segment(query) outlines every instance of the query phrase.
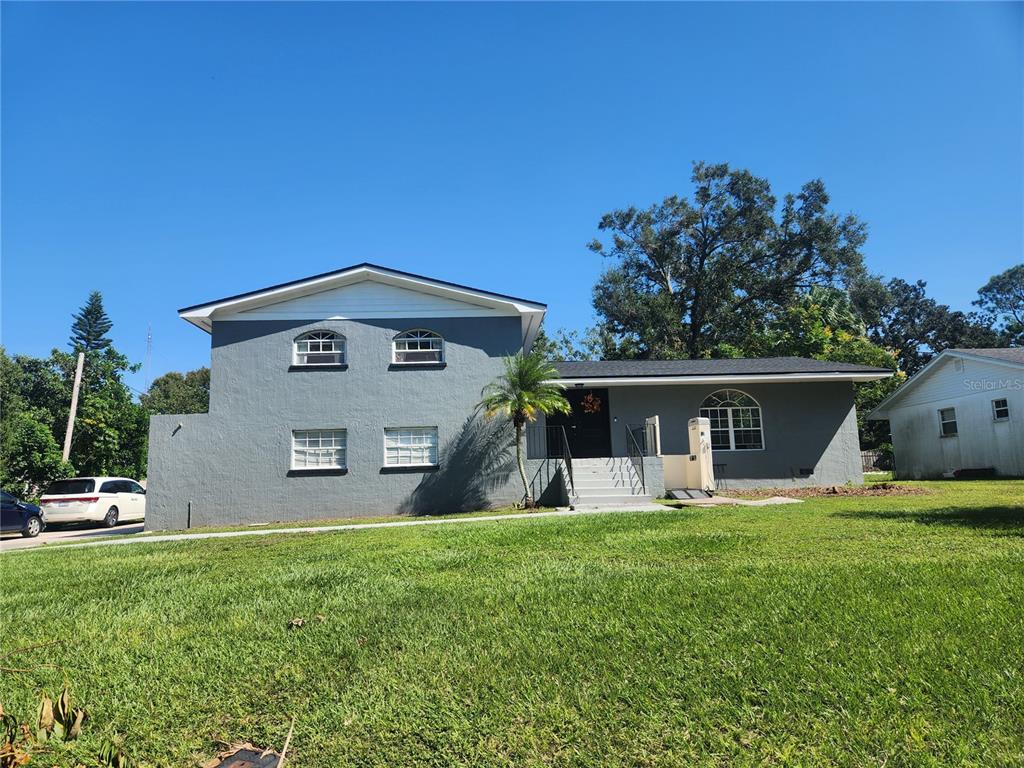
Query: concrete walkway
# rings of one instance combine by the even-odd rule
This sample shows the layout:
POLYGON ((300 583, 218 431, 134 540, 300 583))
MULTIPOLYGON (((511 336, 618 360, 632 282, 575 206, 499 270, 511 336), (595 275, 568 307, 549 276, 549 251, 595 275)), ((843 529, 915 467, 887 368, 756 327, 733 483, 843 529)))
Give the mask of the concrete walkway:
MULTIPOLYGON (((261 528, 237 531, 197 533, 180 533, 139 536, 122 536, 94 541, 85 541, 46 548, 59 550, 87 547, 128 545, 210 539, 217 539, 286 534, 309 534, 384 528, 393 528, 453 524, 465 524, 523 519, 534 519, 631 512, 667 512, 678 511, 678 507, 650 503, 628 508, 616 507, 593 507, 581 509, 560 508, 552 511, 532 512, 459 518, 414 519, 389 522, 347 524, 282 528, 261 528)), ((45 541, 33 546, 38 539, 31 539, 14 551, 41 548, 45 541)), ((767 503, 788 503, 794 500, 779 497, 780 501, 766 500, 757 503, 758 507, 767 503)), ((723 503, 744 504, 738 500, 730 500, 723 503)), ((0 551, 8 549, 4 546, 0 551)))
MULTIPOLYGON (((347 524, 282 528, 260 528, 238 531, 197 533, 176 533, 142 536, 129 536, 61 545, 47 549, 68 549, 84 547, 127 545, 209 539, 231 538, 283 534, 307 534, 357 530, 451 524, 464 524, 522 519, 534 519, 637 511, 658 512, 677 511, 665 505, 645 504, 642 509, 596 508, 573 510, 560 508, 553 511, 520 513, 459 518, 414 519, 389 522, 347 524)), ((43 542, 33 547, 30 543, 27 548, 40 548, 43 542)), ((38 539, 32 539, 25 542, 34 542, 38 539)), ((18 551, 23 551, 26 547, 20 547, 18 551)))
POLYGON ((754 500, 747 500, 717 495, 707 498, 685 498, 672 500, 673 505, 705 507, 722 506, 748 506, 757 507, 784 504, 802 503, 802 499, 780 496, 776 496, 754 500))

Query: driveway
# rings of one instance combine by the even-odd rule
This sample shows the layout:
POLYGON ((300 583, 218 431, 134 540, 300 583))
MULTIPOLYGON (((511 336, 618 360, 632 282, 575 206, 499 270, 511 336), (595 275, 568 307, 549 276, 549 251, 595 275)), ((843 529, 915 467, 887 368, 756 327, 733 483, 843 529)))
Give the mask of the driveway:
POLYGON ((145 527, 143 522, 120 525, 114 529, 69 525, 48 529, 35 538, 25 538, 18 534, 3 533, 0 537, 0 551, 6 551, 36 547, 53 542, 85 542, 94 537, 119 536, 141 533, 145 527))

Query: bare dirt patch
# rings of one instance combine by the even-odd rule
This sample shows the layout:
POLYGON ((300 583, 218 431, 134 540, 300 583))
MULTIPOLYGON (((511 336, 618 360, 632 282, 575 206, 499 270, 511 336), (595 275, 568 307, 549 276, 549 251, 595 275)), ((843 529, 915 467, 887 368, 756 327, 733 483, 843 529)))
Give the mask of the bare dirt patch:
POLYGON ((928 489, 916 486, 911 486, 888 482, 883 482, 857 486, 842 486, 838 485, 789 488, 766 488, 746 490, 726 493, 740 498, 757 499, 779 496, 794 498, 809 498, 843 496, 901 496, 924 495, 931 493, 928 489))

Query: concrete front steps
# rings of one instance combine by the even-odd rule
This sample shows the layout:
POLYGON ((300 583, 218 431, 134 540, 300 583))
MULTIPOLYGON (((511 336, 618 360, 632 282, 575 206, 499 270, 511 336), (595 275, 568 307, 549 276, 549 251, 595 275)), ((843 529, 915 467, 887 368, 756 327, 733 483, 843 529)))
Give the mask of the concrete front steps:
POLYGON ((571 502, 578 508, 601 507, 629 507, 650 504, 653 496, 644 492, 640 479, 629 458, 573 459, 572 464, 575 495, 571 502))

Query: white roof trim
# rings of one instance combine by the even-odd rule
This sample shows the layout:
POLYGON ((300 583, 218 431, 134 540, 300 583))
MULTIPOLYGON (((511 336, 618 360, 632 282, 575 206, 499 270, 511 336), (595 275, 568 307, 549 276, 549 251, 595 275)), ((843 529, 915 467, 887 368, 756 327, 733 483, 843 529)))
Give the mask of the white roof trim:
MULTIPOLYGON (((547 308, 543 304, 478 290, 372 265, 365 264, 326 274, 179 310, 179 317, 210 333, 215 315, 241 312, 368 280, 372 280, 433 295, 523 316, 524 335, 531 342, 547 308)), ((398 316, 399 312, 389 312, 388 316, 398 316)))
POLYGON ((714 375, 662 376, 638 377, 590 377, 553 379, 550 383, 560 384, 567 388, 576 387, 648 386, 686 384, 729 384, 791 382, 816 382, 841 381, 862 382, 879 380, 889 377, 892 373, 858 372, 831 372, 827 373, 795 373, 732 375, 722 374, 714 375))
POLYGON ((869 420, 884 420, 888 418, 888 411, 906 392, 915 387, 929 375, 941 360, 951 357, 965 358, 986 363, 1000 364, 1014 368, 1020 368, 1024 366, 1017 362, 984 355, 964 352, 953 348, 942 351, 932 359, 926 365, 880 403, 865 417, 869 420))

